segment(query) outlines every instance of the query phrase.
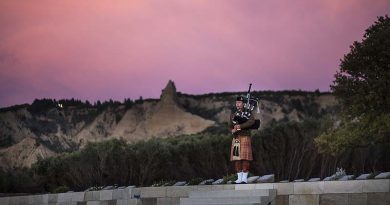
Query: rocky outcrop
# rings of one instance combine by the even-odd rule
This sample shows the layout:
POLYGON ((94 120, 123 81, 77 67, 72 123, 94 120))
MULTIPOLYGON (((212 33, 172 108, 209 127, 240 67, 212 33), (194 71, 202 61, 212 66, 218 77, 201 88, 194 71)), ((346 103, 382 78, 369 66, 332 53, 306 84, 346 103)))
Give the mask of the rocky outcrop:
POLYGON ((162 91, 162 93, 160 97, 160 104, 177 104, 177 98, 176 87, 173 81, 169 80, 168 84, 166 86, 162 91))
POLYGON ((165 137, 192 134, 200 132, 210 126, 215 125, 214 121, 203 119, 203 118, 185 111, 177 102, 176 88, 173 82, 169 81, 166 87, 162 91, 160 99, 157 103, 145 103, 141 105, 138 105, 132 109, 128 110, 113 132, 113 136, 122 137, 129 141, 135 141, 143 139, 147 139, 153 137, 165 137))
POLYGON ((173 81, 169 81, 167 85, 163 90, 159 102, 143 102, 142 104, 138 104, 126 111, 120 121, 116 122, 115 119, 115 110, 109 109, 100 114, 90 125, 77 134, 76 139, 83 144, 89 141, 100 141, 105 140, 108 138, 122 138, 130 142, 147 139, 154 137, 162 138, 181 135, 194 134, 202 131, 208 127, 214 125, 215 121, 204 119, 196 115, 190 113, 186 111, 178 104, 177 99, 176 87, 173 81))
POLYGON ((11 169, 15 167, 29 167, 40 158, 45 158, 56 155, 56 153, 52 151, 43 145, 39 143, 34 139, 29 137, 27 137, 18 143, 10 147, 0 150, 0 166, 6 169, 11 169))

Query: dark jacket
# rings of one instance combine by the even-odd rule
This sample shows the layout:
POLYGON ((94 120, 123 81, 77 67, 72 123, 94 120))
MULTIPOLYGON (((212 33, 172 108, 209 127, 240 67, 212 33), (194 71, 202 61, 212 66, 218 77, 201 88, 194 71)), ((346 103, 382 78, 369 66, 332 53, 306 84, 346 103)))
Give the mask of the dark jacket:
MULTIPOLYGON (((238 131, 234 133, 234 136, 239 136, 237 135, 244 136, 250 136, 250 130, 249 128, 255 123, 255 119, 254 119, 253 115, 250 115, 249 119, 246 121, 242 123, 239 123, 241 130, 238 131)), ((229 124, 230 132, 234 127, 233 122, 232 122, 234 117, 238 111, 232 113, 230 117, 229 124)))

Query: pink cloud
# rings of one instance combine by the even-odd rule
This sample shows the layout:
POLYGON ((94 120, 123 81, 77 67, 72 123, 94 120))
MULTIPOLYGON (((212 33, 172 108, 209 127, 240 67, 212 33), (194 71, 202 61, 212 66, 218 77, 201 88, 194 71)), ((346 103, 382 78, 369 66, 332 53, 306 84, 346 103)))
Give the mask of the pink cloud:
POLYGON ((39 97, 87 99, 91 101, 110 99, 137 98, 141 95, 145 97, 159 97, 161 89, 170 78, 175 81, 179 91, 196 94, 202 93, 245 90, 248 83, 252 82, 257 90, 300 89, 307 90, 328 90, 333 79, 333 75, 338 68, 339 60, 348 50, 353 41, 361 39, 365 29, 374 22, 377 16, 387 14, 390 2, 386 0, 369 1, 365 0, 348 0, 340 2, 335 0, 313 1, 306 0, 294 1, 232 1, 228 0, 148 1, 56 1, 43 0, 39 1, 0 1, 0 87, 0 107, 27 102, 39 97))

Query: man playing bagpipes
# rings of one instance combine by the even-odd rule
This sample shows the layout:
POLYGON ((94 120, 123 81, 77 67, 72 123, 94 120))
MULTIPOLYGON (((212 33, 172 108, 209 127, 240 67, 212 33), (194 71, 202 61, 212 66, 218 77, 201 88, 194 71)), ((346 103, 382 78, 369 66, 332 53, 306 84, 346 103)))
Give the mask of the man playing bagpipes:
POLYGON ((252 113, 253 109, 258 105, 258 100, 250 98, 250 94, 251 84, 250 84, 248 92, 246 99, 241 96, 237 97, 235 105, 237 110, 233 113, 230 118, 230 128, 233 135, 234 136, 232 141, 231 150, 230 160, 234 161, 235 169, 236 170, 238 179, 233 183, 247 183, 247 179, 250 166, 250 161, 253 160, 251 143, 250 130, 253 129, 258 129, 260 125, 260 121, 255 119, 252 113))

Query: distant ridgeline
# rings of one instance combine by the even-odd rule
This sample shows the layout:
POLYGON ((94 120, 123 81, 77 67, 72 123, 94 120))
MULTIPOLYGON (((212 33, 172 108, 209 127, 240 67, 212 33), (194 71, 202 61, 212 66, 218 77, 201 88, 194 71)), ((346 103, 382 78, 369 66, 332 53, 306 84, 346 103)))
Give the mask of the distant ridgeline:
MULTIPOLYGON (((98 102, 92 103, 73 99, 69 100, 59 100, 45 99, 35 100, 31 105, 25 104, 0 109, 0 192, 38 192, 53 191, 60 187, 67 187, 73 190, 83 190, 88 187, 115 184, 120 185, 150 185, 159 181, 180 180, 197 180, 227 176, 234 171, 228 159, 230 149, 231 135, 227 127, 227 121, 234 106, 234 101, 237 95, 243 95, 245 92, 213 93, 201 95, 192 95, 176 92, 174 82, 170 81, 163 90, 160 99, 146 99, 98 102)), ((256 91, 251 93, 260 99, 260 118, 262 122, 260 130, 253 131, 253 143, 254 159, 252 171, 255 175, 274 173, 276 180, 289 180, 328 176, 335 172, 336 167, 343 167, 348 173, 357 175, 365 172, 390 171, 389 149, 377 146, 348 149, 341 154, 333 155, 319 153, 313 139, 317 137, 331 123, 337 122, 338 104, 334 96, 330 93, 298 91, 256 91)))

